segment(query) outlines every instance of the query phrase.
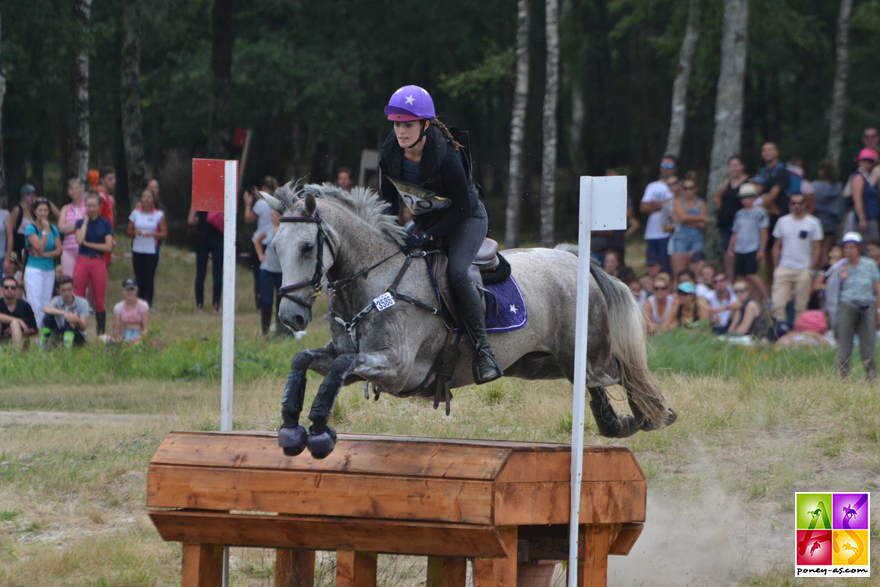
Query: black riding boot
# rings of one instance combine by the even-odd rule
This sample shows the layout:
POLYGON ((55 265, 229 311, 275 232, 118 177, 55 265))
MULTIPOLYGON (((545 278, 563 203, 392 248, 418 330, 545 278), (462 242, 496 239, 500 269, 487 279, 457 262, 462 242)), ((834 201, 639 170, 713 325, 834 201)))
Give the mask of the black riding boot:
POLYGON ((458 311, 464 325, 473 339, 476 347, 473 362, 474 379, 477 384, 483 384, 499 378, 503 375, 503 371, 495 359, 487 337, 485 325, 485 315, 480 295, 473 281, 466 280, 454 288, 458 302, 458 311))
POLYGON ((272 307, 260 307, 261 317, 262 336, 268 337, 272 319, 272 307))
POLYGON ((104 334, 105 332, 106 312, 96 312, 96 334, 99 336, 104 334))

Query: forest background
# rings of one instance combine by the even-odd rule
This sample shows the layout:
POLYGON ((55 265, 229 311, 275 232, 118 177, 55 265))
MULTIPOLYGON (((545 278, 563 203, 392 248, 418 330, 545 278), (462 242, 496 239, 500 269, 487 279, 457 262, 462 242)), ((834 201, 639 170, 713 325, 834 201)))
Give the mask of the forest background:
POLYGON ((359 167, 361 149, 378 147, 390 129, 380 110, 396 87, 414 83, 430 90, 444 122, 471 132, 477 179, 485 188, 495 236, 503 235, 510 191, 522 203, 516 220, 524 241, 547 240, 540 213, 550 200, 550 240, 566 240, 575 237, 578 175, 602 175, 610 166, 629 176, 629 194, 636 199, 656 176, 659 159, 668 150, 673 117, 673 85, 684 74, 679 153, 683 169, 697 170, 703 184, 719 184, 717 158, 741 153, 753 173, 760 167, 759 152, 763 141, 778 141, 784 157, 803 155, 811 178, 820 160, 831 154, 847 170, 863 127, 880 124, 878 58, 880 46, 880 0, 562 0, 446 0, 442 2, 263 0, 1 0, 0 90, 2 166, 0 184, 12 205, 25 181, 37 182, 52 200, 64 202, 64 180, 100 166, 114 166, 118 173, 117 198, 122 218, 148 177, 158 177, 171 221, 183 218, 189 206, 191 157, 241 157, 231 138, 236 127, 253 130, 244 185, 269 174, 283 180, 333 181, 337 166, 359 167), (741 45, 740 111, 718 127, 726 33, 741 45), (719 132, 729 138, 741 132, 739 144, 716 154, 719 132), (846 71, 842 103, 832 89, 846 71), (520 156, 515 149, 517 123, 521 125, 520 156))

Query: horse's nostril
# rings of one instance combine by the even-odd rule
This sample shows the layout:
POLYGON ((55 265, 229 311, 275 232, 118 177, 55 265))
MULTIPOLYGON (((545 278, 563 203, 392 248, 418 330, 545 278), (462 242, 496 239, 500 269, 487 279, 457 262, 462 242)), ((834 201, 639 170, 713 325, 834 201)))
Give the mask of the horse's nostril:
POLYGON ((305 319, 301 316, 295 316, 293 320, 293 323, 294 329, 299 330, 305 328, 305 319))

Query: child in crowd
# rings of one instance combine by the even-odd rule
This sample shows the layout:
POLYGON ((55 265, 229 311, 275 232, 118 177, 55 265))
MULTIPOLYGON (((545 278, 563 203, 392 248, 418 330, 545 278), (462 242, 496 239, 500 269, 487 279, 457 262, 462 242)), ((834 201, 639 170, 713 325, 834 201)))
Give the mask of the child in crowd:
POLYGON ((763 208, 755 207, 755 202, 757 195, 754 185, 747 183, 740 186, 739 197, 744 207, 735 214, 731 238, 727 254, 734 257, 734 271, 735 275, 744 277, 747 281, 761 296, 765 303, 769 301, 769 295, 765 286, 758 273, 759 264, 764 258, 769 235, 769 216, 763 208))
POLYGON ((646 269, 646 274, 640 279, 641 289, 647 295, 651 295, 653 292, 653 287, 654 279, 661 273, 662 265, 657 255, 652 253, 647 256, 646 269))
POLYGON ((147 333, 150 321, 150 307, 146 301, 138 298, 138 286, 136 280, 132 278, 128 278, 123 281, 122 287, 124 299, 115 305, 113 310, 114 322, 112 337, 101 337, 102 342, 113 342, 134 345, 140 343, 147 333))

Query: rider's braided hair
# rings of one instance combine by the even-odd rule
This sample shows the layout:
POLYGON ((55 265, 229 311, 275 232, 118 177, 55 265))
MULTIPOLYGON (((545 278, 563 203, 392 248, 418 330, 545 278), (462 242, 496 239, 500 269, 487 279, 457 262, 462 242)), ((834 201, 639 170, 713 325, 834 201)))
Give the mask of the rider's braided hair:
POLYGON ((454 149, 458 151, 463 145, 456 141, 447 127, 441 122, 436 118, 432 118, 434 119, 430 119, 431 124, 435 126, 451 143, 454 149))

